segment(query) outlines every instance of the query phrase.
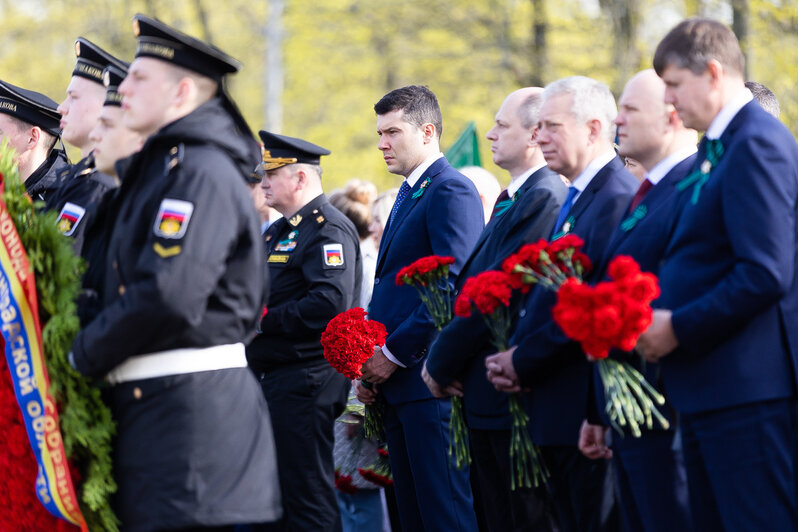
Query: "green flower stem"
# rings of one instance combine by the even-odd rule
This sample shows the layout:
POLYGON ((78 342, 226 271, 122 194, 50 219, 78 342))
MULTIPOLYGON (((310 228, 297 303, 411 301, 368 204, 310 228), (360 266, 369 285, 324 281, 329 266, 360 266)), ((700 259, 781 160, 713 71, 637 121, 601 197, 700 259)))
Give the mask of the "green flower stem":
POLYGON ((612 426, 623 438, 625 427, 629 429, 634 437, 640 437, 642 433, 640 426, 645 425, 649 430, 653 429, 654 419, 664 429, 670 428, 666 418, 662 415, 657 406, 664 404, 665 398, 647 382, 642 374, 633 367, 627 363, 608 358, 597 361, 607 403, 605 409, 612 426))
POLYGON ((519 394, 515 393, 509 395, 509 404, 512 421, 510 452, 511 470, 511 489, 515 490, 523 487, 527 488, 536 487, 546 482, 549 474, 538 448, 532 441, 528 431, 529 418, 521 405, 519 394))
POLYGON ((471 464, 471 459, 469 447, 467 427, 465 421, 464 411, 462 398, 455 396, 451 397, 451 412, 449 434, 450 438, 448 452, 450 458, 455 467, 461 470, 465 467, 471 464))
MULTIPOLYGON (((374 439, 381 441, 385 441, 384 418, 383 406, 380 402, 376 402, 365 406, 365 413, 363 427, 363 431, 365 438, 374 439)), ((373 390, 373 384, 365 380, 361 380, 361 384, 368 390, 373 390)))

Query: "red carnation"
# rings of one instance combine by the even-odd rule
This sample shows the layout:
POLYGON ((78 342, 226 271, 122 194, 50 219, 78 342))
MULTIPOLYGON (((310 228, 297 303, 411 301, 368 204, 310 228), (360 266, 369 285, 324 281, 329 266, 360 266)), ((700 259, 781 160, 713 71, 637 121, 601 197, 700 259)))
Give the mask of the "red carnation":
POLYGON ((640 273, 640 268, 637 262, 630 256, 619 255, 611 261, 608 267, 608 275, 614 280, 619 281, 640 273))
POLYGON ((359 378, 362 374, 361 370, 363 363, 374 355, 374 347, 384 345, 387 334, 384 324, 366 319, 366 313, 364 309, 357 307, 336 315, 328 324, 321 337, 321 342, 324 356, 335 370, 351 379, 359 378))
POLYGON ((361 476, 366 480, 372 483, 381 487, 385 487, 389 486, 393 484, 393 479, 385 475, 381 475, 374 471, 375 470, 359 468, 358 471, 361 476))
POLYGON ((419 258, 409 265, 401 269, 396 276, 396 284, 401 286, 405 284, 410 285, 418 284, 426 287, 430 280, 429 276, 437 278, 443 278, 448 277, 448 267, 456 261, 453 257, 445 257, 432 255, 419 258))
POLYGON ((506 308, 509 304, 512 293, 511 276, 501 271, 487 271, 468 279, 464 285, 455 303, 455 314, 468 317, 471 313, 471 302, 481 314, 492 315, 500 305, 506 308))
POLYGON ((342 475, 337 469, 335 472, 335 487, 344 493, 353 494, 357 492, 358 488, 352 484, 352 479, 351 475, 342 475))
POLYGON ((584 244, 584 240, 572 233, 570 233, 552 241, 552 242, 547 245, 547 252, 552 256, 556 255, 557 253, 566 252, 570 249, 579 250, 584 244))

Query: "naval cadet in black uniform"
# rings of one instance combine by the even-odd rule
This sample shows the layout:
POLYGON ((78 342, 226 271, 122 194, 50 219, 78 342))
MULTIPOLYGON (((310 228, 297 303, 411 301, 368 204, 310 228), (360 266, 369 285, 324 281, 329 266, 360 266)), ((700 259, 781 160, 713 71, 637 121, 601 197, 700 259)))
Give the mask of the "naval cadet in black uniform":
POLYGON ((138 14, 133 20, 139 48, 121 87, 126 125, 148 138, 142 150, 115 165, 122 184, 112 203, 116 217, 108 242, 103 309, 76 337, 71 358, 78 371, 90 377, 106 377, 111 384, 112 410, 118 427, 113 469, 119 486, 115 507, 124 531, 137 532, 209 528, 231 530, 235 524, 275 521, 282 513, 273 438, 267 407, 257 382, 247 365, 244 346, 253 336, 263 309, 262 274, 265 258, 258 220, 244 180, 259 161, 260 153, 254 137, 223 87, 225 75, 239 70, 239 63, 219 50, 153 19, 138 14))
POLYGON ((58 211, 58 226, 62 233, 71 238, 76 254, 81 255, 86 229, 92 222, 99 204, 107 194, 119 185, 114 177, 96 171, 93 153, 93 143, 90 138, 90 133, 97 123, 102 109, 107 100, 107 95, 103 73, 109 65, 125 72, 128 65, 85 38, 79 37, 75 43, 76 62, 64 101, 57 108, 61 115, 62 139, 81 150, 82 159, 62 172, 55 192, 48 197, 45 209, 58 211))
POLYGON ((33 200, 45 202, 55 187, 59 173, 67 167, 69 162, 62 145, 56 146, 60 141, 59 115, 57 111, 57 103, 43 94, 15 86, 0 79, 0 140, 7 139, 11 147, 16 150, 20 178, 24 181, 26 191, 33 200))
POLYGON ((358 304, 362 272, 358 235, 352 223, 329 203, 322 190, 320 157, 331 152, 304 140, 261 131, 266 174, 262 186, 268 204, 284 216, 270 226, 265 235, 271 284, 268 311, 260 322, 261 330, 247 350, 249 364, 258 377, 272 414, 284 508, 280 531, 331 531, 340 529, 341 523, 334 490, 333 425, 345 406, 350 386, 349 380, 334 370, 323 357, 320 337, 328 322, 336 315, 358 304))
POLYGON ((82 289, 78 299, 77 309, 81 325, 85 326, 99 312, 102 296, 104 267, 109 234, 113 224, 114 214, 109 207, 118 182, 114 165, 118 160, 126 158, 141 149, 144 139, 141 134, 127 127, 123 122, 122 97, 117 90, 128 70, 109 66, 104 69, 104 84, 107 90, 104 104, 97 123, 89 135, 94 148, 88 158, 94 162, 94 171, 87 175, 78 175, 72 180, 61 184, 59 191, 77 204, 81 209, 70 216, 70 211, 76 210, 73 203, 68 200, 61 209, 58 224, 63 233, 69 236, 73 236, 78 214, 83 217, 82 237, 74 242, 86 264, 82 279, 82 289), (104 188, 94 176, 113 180, 113 188, 104 188))

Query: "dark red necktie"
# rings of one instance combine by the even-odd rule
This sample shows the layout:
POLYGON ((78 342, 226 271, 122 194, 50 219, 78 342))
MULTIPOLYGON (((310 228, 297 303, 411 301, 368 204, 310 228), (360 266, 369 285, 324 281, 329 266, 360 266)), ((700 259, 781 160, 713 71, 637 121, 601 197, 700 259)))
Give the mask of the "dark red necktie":
POLYGON ((633 198, 629 208, 630 213, 640 204, 647 193, 653 187, 653 183, 649 179, 645 179, 641 184, 633 198))
POLYGON ((496 216, 498 211, 504 208, 504 206, 499 204, 509 199, 509 194, 507 189, 503 189, 499 195, 494 205, 492 213, 492 217, 496 216))

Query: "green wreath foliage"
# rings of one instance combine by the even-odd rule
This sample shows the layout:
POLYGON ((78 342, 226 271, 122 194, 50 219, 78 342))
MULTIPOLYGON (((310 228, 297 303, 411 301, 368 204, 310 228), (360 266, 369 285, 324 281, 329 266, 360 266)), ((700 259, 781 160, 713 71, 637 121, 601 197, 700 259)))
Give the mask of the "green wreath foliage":
POLYGON ((81 287, 82 260, 75 255, 70 239, 62 235, 57 228, 57 212, 42 212, 40 202, 34 205, 26 194, 14 158, 14 152, 4 140, 0 148, 0 169, 5 187, 3 197, 24 247, 34 274, 39 306, 44 356, 50 382, 50 391, 58 406, 60 427, 66 454, 79 471, 82 478, 77 486, 80 508, 89 530, 118 532, 119 522, 111 507, 110 500, 117 487, 112 474, 112 439, 115 433, 115 425, 109 409, 102 400, 100 389, 73 368, 67 360, 73 340, 80 328, 75 303, 81 287))

